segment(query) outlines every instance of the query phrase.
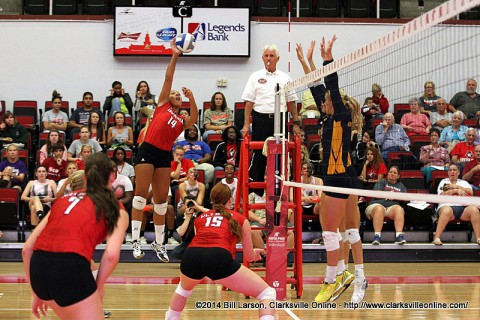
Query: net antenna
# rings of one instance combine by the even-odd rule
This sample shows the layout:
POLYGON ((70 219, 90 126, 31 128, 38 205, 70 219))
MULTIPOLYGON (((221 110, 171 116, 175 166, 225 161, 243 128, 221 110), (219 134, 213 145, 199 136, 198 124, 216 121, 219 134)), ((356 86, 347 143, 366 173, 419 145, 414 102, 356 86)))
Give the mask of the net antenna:
MULTIPOLYGON (((379 38, 336 60, 331 63, 294 80, 288 83, 281 89, 284 95, 290 91, 303 89, 317 79, 321 79, 330 74, 344 69, 383 51, 393 46, 425 31, 449 19, 455 18, 461 13, 480 5, 480 0, 449 0, 411 21, 401 26, 397 29, 379 38)), ((349 91, 349 94, 355 97, 356 93, 349 91)), ((471 53, 476 55, 478 51, 471 53)), ((478 43, 478 41, 473 42, 478 43)))

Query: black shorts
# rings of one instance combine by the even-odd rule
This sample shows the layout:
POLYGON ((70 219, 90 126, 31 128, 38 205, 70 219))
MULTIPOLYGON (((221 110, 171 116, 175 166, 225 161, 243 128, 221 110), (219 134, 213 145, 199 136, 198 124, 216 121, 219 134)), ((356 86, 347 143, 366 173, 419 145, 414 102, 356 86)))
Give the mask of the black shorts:
POLYGON ((173 158, 171 149, 167 151, 158 148, 146 142, 143 142, 140 147, 134 161, 135 165, 140 164, 152 164, 156 168, 170 168, 173 158))
MULTIPOLYGON (((323 180, 325 186, 338 187, 353 189, 362 189, 355 170, 354 166, 350 166, 346 168, 346 172, 344 173, 332 175, 324 175, 323 180)), ((349 198, 349 194, 345 194, 330 192, 323 192, 328 196, 336 198, 345 199, 349 198)))
POLYGON ((73 253, 56 253, 37 250, 33 254, 30 263, 30 280, 32 288, 35 293, 40 299, 48 301, 53 299, 60 307, 66 307, 81 301, 90 296, 98 289, 90 268, 90 262, 80 255, 73 253))
POLYGON ((185 276, 190 278, 199 280, 207 277, 213 280, 223 279, 232 275, 238 271, 241 266, 239 262, 233 259, 232 255, 228 250, 221 248, 212 248, 188 247, 182 257, 180 269, 185 276))

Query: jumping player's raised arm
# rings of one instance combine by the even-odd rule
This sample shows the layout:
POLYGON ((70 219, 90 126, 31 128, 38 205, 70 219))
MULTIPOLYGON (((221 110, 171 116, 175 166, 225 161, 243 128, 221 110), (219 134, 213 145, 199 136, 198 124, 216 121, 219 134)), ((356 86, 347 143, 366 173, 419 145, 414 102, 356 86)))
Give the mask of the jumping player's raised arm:
POLYGON ((169 44, 171 44, 172 54, 171 59, 165 73, 165 80, 160 93, 157 106, 161 106, 168 102, 170 97, 173 80, 177 61, 179 56, 181 55, 181 51, 176 47, 176 41, 174 37, 169 44))

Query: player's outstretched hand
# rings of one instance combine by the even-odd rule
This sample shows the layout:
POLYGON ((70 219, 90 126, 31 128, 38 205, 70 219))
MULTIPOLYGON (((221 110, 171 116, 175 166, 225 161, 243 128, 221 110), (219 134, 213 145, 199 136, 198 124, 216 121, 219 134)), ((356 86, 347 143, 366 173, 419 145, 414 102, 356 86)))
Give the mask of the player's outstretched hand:
POLYGON ((176 45, 176 38, 173 38, 170 43, 171 44, 172 54, 178 56, 180 56, 182 53, 178 48, 176 45))
POLYGON ((325 43, 325 39, 323 36, 322 39, 320 46, 321 55, 324 61, 329 61, 333 60, 332 49, 334 43, 337 39, 335 34, 332 39, 327 42, 327 44, 325 43))

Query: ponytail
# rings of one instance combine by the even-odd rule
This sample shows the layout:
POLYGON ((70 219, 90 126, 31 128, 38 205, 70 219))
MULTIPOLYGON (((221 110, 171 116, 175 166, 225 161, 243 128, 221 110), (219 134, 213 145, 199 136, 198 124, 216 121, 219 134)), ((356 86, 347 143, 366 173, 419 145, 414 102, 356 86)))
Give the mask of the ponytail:
POLYGON ((226 185, 219 183, 214 186, 211 191, 211 195, 210 197, 214 211, 219 213, 228 220, 229 224, 229 231, 237 238, 237 242, 241 241, 243 236, 242 229, 238 221, 232 218, 232 214, 226 210, 225 204, 228 202, 231 197, 231 190, 226 185))
POLYGON ((105 222, 107 225, 107 232, 110 234, 113 230, 119 217, 119 204, 112 190, 108 185, 111 173, 116 171, 112 162, 105 153, 95 153, 86 160, 85 172, 87 180, 87 185, 86 192, 96 206, 96 218, 99 222, 103 213, 105 222))

